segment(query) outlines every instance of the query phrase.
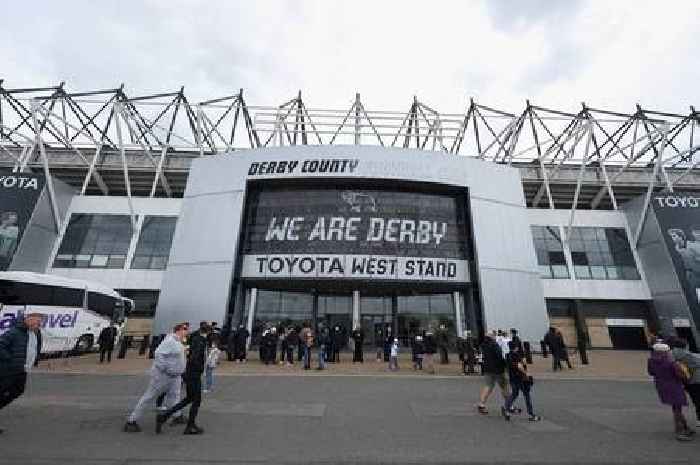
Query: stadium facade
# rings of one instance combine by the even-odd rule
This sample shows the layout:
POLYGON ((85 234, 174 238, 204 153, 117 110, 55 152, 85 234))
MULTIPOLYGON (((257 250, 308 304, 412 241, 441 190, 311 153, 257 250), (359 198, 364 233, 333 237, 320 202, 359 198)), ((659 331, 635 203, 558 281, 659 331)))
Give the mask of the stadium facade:
POLYGON ((560 327, 570 345, 580 340, 599 348, 643 348, 650 332, 682 335, 695 344, 700 316, 700 182, 695 134, 699 113, 676 114, 637 108, 629 114, 581 106, 575 113, 544 108, 528 103, 522 112, 512 113, 469 101, 465 113, 441 113, 413 98, 407 112, 367 110, 358 94, 345 110, 308 108, 300 95, 277 107, 249 106, 240 93, 191 105, 183 91, 132 98, 122 88, 91 92, 67 92, 63 86, 10 90, 0 82, 0 269, 36 271, 103 282, 135 300, 139 314, 154 318, 154 333, 165 332, 174 322, 206 320, 249 327, 253 332, 265 322, 324 322, 349 328, 362 326, 371 345, 376 328, 390 325, 402 339, 430 326, 445 325, 452 333, 516 327, 528 341, 539 341, 549 325, 560 327))

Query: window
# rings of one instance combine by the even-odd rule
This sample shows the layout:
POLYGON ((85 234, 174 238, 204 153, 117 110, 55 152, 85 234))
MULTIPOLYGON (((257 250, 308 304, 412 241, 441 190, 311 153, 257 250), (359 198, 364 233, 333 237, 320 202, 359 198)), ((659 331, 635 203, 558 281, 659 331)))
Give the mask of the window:
POLYGON ((120 269, 124 267, 132 233, 131 221, 129 215, 85 214, 73 214, 71 217, 53 266, 57 268, 107 268, 120 269))
POLYGON ((131 269, 141 269, 164 270, 167 264, 177 219, 176 217, 151 216, 145 216, 139 238, 131 265, 131 269))
POLYGON ((572 231, 570 241, 571 254, 576 279, 629 280, 636 280, 640 279, 627 237, 625 229, 621 228, 575 227, 572 231))
POLYGON ((562 241, 558 226, 531 226, 532 233, 541 277, 555 279, 567 279, 570 277, 565 258, 562 241))

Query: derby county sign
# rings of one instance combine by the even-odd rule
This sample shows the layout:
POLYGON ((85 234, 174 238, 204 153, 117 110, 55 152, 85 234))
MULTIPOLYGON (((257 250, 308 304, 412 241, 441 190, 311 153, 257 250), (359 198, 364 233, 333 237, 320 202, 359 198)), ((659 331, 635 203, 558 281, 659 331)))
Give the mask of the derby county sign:
POLYGON ((466 203, 463 196, 456 196, 410 192, 327 188, 309 189, 277 188, 252 192, 248 208, 242 274, 244 278, 282 279, 287 278, 334 278, 388 280, 430 280, 460 282, 469 282, 466 238, 466 203))

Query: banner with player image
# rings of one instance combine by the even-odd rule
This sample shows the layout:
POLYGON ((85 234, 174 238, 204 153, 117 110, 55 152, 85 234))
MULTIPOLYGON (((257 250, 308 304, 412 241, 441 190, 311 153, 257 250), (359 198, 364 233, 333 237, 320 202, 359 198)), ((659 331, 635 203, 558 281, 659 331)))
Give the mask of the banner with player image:
POLYGON ((28 173, 16 173, 0 171, 0 271, 5 271, 9 268, 25 229, 31 217, 44 185, 44 176, 28 173))
POLYGON ((652 198, 652 205, 663 236, 671 256, 696 324, 700 323, 700 195, 693 193, 676 193, 657 195, 652 198))

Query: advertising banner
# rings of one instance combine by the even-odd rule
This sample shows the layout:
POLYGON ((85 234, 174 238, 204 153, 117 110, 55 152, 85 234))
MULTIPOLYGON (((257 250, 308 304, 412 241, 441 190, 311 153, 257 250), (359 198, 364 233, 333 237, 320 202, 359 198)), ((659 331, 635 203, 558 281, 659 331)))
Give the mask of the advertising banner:
POLYGON ((692 316, 697 326, 700 322, 700 194, 674 193, 654 196, 651 201, 658 222, 686 297, 692 316))
POLYGON ((20 241, 33 212, 44 185, 44 176, 28 173, 16 173, 0 171, 0 272, 8 269, 20 241))
POLYGON ((466 200, 464 195, 454 195, 363 189, 321 188, 312 189, 270 188, 251 192, 248 205, 242 275, 249 278, 354 278, 369 279, 432 280, 468 282, 468 253, 466 200))

